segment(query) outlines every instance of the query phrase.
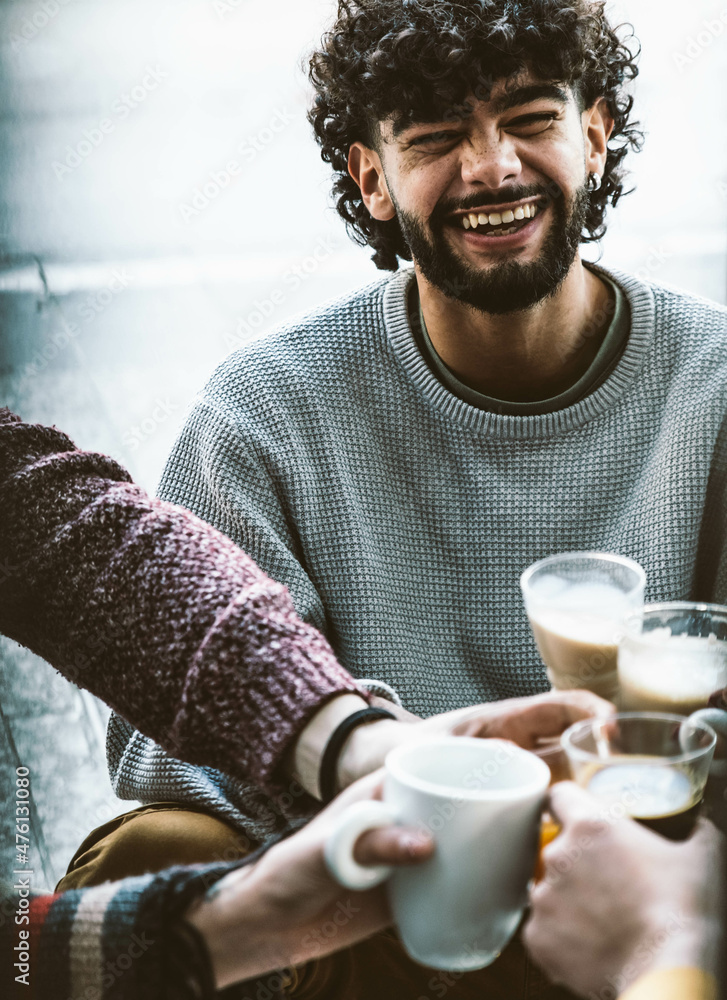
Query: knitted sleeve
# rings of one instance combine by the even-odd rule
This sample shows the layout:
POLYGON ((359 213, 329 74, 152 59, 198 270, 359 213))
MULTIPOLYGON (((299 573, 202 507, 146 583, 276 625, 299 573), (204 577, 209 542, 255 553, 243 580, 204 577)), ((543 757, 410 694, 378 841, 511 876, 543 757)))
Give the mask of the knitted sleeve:
POLYGON ((191 902, 231 869, 254 860, 254 856, 236 864, 181 867, 55 895, 33 896, 24 891, 22 902, 20 883, 0 889, 0 908, 18 919, 0 921, 0 994, 3 998, 49 1000, 91 998, 102 1000, 211 1000, 217 995, 205 943, 180 920, 191 902))
POLYGON ((0 630, 42 656, 75 683, 88 688, 176 757, 218 769, 264 789, 276 789, 284 752, 317 709, 336 693, 359 691, 355 681, 338 663, 325 639, 295 614, 287 589, 271 580, 236 545, 190 513, 148 496, 130 481, 128 473, 108 457, 79 451, 66 436, 51 428, 28 425, 5 409, 0 412, 0 630))
MULTIPOLYGON (((299 831, 306 822, 301 819, 242 859, 232 862, 170 867, 165 870, 54 895, 35 895, 29 888, 30 877, 16 874, 13 884, 0 879, 0 997, 37 1000, 181 1000, 210 1000, 223 994, 216 992, 206 942, 184 919, 188 907, 220 879, 232 871, 255 863, 275 844, 299 831)), ((283 975, 265 975, 263 979, 247 980, 240 985, 245 993, 264 995, 269 1000, 283 999, 283 975)))

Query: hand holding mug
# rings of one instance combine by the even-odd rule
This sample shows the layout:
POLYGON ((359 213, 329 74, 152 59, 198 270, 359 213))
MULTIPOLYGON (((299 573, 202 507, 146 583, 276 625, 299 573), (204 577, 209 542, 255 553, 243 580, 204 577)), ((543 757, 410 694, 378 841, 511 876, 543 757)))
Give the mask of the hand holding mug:
POLYGON ((437 738, 397 748, 386 759, 383 802, 361 802, 341 815, 326 843, 326 861, 336 880, 353 890, 362 890, 386 879, 392 913, 404 945, 412 958, 433 968, 463 971, 481 968, 493 962, 517 929, 527 900, 527 887, 535 866, 541 813, 551 772, 539 758, 513 744, 494 739, 486 740, 458 736, 437 738), (434 856, 415 869, 361 868, 353 855, 353 846, 364 829, 394 822, 405 823, 433 836, 436 847, 434 856))
MULTIPOLYGON (((376 772, 359 781, 341 795, 301 830, 270 848, 255 864, 234 870, 214 885, 204 900, 193 905, 186 918, 201 933, 207 945, 218 990, 245 979, 321 957, 360 941, 391 923, 391 915, 383 886, 369 891, 350 891, 332 878, 324 859, 324 846, 340 816, 353 805, 372 802, 381 796, 383 772, 376 772)), ((390 825, 370 830, 355 840, 354 855, 360 865, 416 866, 431 856, 434 849, 432 838, 425 831, 390 825)))
POLYGON ((687 842, 673 843, 628 818, 604 819, 602 802, 570 781, 552 787, 549 808, 561 825, 562 832, 543 852, 546 876, 531 891, 532 912, 524 931, 524 941, 534 959, 553 980, 584 996, 600 996, 603 989, 620 994, 638 978, 662 967, 688 966, 713 970, 720 941, 720 836, 711 824, 701 820, 696 832, 687 842))
POLYGON ((343 748, 338 763, 339 787, 346 787, 362 776, 382 766, 388 753, 398 747, 431 740, 438 737, 465 736, 483 739, 506 739, 528 749, 534 749, 542 742, 557 737, 572 724, 584 718, 607 716, 616 712, 613 704, 590 692, 582 690, 562 691, 553 690, 536 695, 519 697, 461 708, 420 720, 411 717, 414 721, 384 720, 355 729, 343 748))

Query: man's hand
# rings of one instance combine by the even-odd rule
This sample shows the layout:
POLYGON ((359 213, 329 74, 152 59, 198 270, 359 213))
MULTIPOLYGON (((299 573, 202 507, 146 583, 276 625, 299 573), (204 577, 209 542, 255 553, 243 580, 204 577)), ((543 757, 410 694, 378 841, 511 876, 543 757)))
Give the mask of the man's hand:
POLYGON ((642 975, 660 968, 694 966, 714 972, 712 953, 720 941, 720 836, 712 825, 703 820, 690 840, 676 844, 628 819, 603 819, 603 804, 570 781, 552 787, 550 809, 562 828, 561 834, 542 852, 546 875, 531 893, 532 914, 523 935, 531 954, 553 980, 584 996, 600 995, 604 987, 617 996, 642 975))
MULTIPOLYGON (((208 947, 218 989, 247 978, 330 954, 366 938, 392 921, 383 885, 362 893, 342 888, 329 873, 324 860, 324 846, 334 821, 352 802, 381 797, 383 773, 371 774, 343 793, 303 829, 271 848, 256 864, 233 872, 215 884, 205 900, 194 905, 186 918, 202 935, 208 947)), ((390 826, 365 832, 357 842, 354 854, 360 864, 410 865, 425 861, 435 850, 432 839, 419 829, 390 826)))
POLYGON ((458 735, 482 738, 497 738, 509 740, 529 750, 558 736, 569 726, 584 718, 613 714, 615 707, 610 703, 587 691, 550 691, 542 694, 477 705, 440 714, 427 719, 410 722, 383 720, 356 729, 343 747, 339 760, 339 787, 345 787, 363 775, 382 766, 387 753, 396 746, 437 736, 458 735))

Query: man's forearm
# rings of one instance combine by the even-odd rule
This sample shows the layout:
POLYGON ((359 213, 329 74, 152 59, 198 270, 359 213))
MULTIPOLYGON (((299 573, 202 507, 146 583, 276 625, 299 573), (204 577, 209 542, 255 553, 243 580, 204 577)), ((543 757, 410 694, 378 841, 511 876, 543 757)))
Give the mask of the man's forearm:
MULTIPOLYGON (((371 706, 385 708, 398 718, 394 720, 380 720, 368 723, 354 730, 343 745, 338 760, 338 790, 345 788, 354 781, 382 766, 387 752, 410 735, 407 727, 418 718, 385 699, 373 696, 370 700, 371 706)), ((352 694, 342 694, 329 701, 312 718, 297 738, 291 757, 290 772, 310 794, 320 799, 319 777, 321 762, 327 743, 336 729, 347 717, 368 707, 368 703, 360 696, 352 694)))
POLYGON ((205 942, 216 987, 219 991, 234 983, 257 976, 284 966, 287 961, 286 940, 279 927, 279 916, 270 909, 255 873, 257 866, 251 865, 235 872, 213 887, 204 898, 194 903, 185 916, 185 920, 195 928, 205 942))
POLYGON ((290 595, 228 539, 188 512, 149 497, 129 480, 128 473, 106 456, 79 451, 66 436, 51 428, 28 424, 0 407, 0 492, 4 501, 0 526, 0 559, 7 572, 0 579, 0 630, 45 658, 65 676, 94 693, 174 756, 218 769, 268 790, 277 786, 286 754, 305 721, 339 692, 357 691, 357 684, 336 659, 325 638, 296 615, 290 595))

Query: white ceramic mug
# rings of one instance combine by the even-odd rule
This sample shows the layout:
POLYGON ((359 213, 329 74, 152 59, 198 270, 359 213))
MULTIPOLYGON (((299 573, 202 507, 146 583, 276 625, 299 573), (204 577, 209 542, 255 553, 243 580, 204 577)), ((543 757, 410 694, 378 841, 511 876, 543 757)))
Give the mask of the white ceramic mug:
POLYGON ((534 870, 539 839, 540 820, 550 778, 548 766, 531 753, 505 741, 455 737, 443 737, 395 749, 386 757, 383 801, 357 802, 340 816, 328 838, 324 854, 330 871, 342 885, 355 890, 370 888, 387 878, 392 912, 406 950, 413 959, 432 968, 462 971, 483 968, 495 960, 517 929, 527 901, 527 889, 534 870), (394 822, 428 830, 437 845, 433 857, 420 865, 404 868, 361 866, 353 858, 353 846, 363 831, 394 822))

